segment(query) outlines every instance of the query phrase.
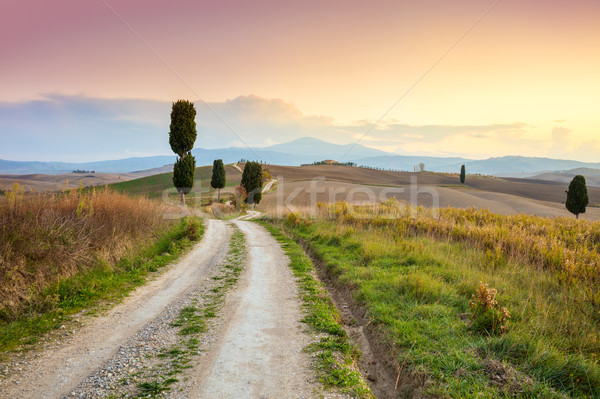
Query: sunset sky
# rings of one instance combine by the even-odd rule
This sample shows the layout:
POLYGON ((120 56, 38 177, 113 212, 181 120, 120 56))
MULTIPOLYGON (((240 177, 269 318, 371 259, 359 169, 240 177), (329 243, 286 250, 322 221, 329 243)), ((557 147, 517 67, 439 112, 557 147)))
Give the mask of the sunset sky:
POLYGON ((198 129, 197 147, 214 148, 245 145, 265 146, 308 135, 340 144, 356 142, 399 154, 458 155, 473 158, 509 155, 542 156, 600 162, 600 2, 596 0, 559 0, 365 1, 343 0, 318 1, 66 0, 3 0, 0 6, 0 158, 14 160, 87 161, 171 153, 167 137, 171 102, 183 97, 196 102, 198 129))

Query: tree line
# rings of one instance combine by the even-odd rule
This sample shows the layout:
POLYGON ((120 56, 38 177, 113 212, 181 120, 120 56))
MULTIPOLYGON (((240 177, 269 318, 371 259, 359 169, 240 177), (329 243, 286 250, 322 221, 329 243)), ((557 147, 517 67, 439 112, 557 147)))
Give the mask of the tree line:
MULTIPOLYGON (((177 158, 173 170, 173 183, 180 195, 181 203, 185 207, 185 197, 193 188, 196 163, 195 158, 191 153, 197 136, 196 124, 195 122, 196 112, 194 104, 187 100, 178 100, 172 104, 170 129, 169 134, 169 143, 177 158)), ((249 204, 258 204, 262 197, 263 172, 261 163, 255 162, 246 162, 243 172, 241 185, 245 193, 244 198, 245 202, 249 204)), ((220 201, 220 190, 226 186, 226 172, 221 158, 213 161, 213 168, 211 180, 211 187, 218 190, 217 201, 220 201)))

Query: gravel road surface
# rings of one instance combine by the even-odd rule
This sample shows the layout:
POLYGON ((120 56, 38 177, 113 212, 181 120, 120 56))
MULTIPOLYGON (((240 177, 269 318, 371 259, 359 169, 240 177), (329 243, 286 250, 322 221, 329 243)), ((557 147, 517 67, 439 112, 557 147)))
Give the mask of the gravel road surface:
MULTIPOLYGON (((104 315, 90 319, 86 325, 56 347, 44 351, 36 357, 30 356, 28 361, 19 364, 20 370, 10 374, 2 383, 0 390, 0 398, 61 398, 71 394, 82 381, 116 357, 121 355, 121 347, 153 321, 169 310, 170 306, 177 303, 188 291, 202 285, 222 260, 227 251, 232 228, 224 221, 208 220, 204 237, 196 247, 180 261, 155 280, 138 289, 104 315)), ((98 397, 92 391, 82 397, 98 397)))
POLYGON ((252 222, 237 220, 234 222, 246 236, 248 256, 245 272, 241 276, 237 290, 231 293, 223 313, 224 322, 219 332, 219 336, 210 353, 203 357, 190 373, 186 393, 177 397, 202 398, 316 398, 320 387, 311 368, 311 357, 302 350, 312 338, 302 330, 306 327, 299 321, 303 316, 294 279, 287 265, 289 261, 278 244, 264 228, 252 222))

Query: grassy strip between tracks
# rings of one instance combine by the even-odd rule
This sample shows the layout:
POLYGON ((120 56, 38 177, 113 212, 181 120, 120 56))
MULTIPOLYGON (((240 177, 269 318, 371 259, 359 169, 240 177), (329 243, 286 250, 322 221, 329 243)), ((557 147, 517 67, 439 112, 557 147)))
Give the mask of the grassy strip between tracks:
POLYGON ((313 328, 320 338, 306 349, 316 356, 319 379, 327 387, 335 387, 352 394, 358 398, 370 399, 374 398, 368 385, 363 379, 358 369, 358 359, 360 352, 356 346, 351 342, 346 332, 341 325, 341 317, 328 295, 326 288, 315 277, 314 266, 301 247, 293 240, 289 238, 281 228, 268 222, 260 222, 280 244, 290 260, 290 266, 299 284, 304 307, 306 314, 303 321, 313 328))
POLYGON ((178 343, 167 348, 157 356, 166 360, 143 375, 134 376, 137 386, 137 397, 157 397, 163 392, 171 389, 171 385, 179 380, 175 377, 190 366, 191 357, 199 353, 199 338, 208 328, 207 321, 212 318, 218 317, 219 310, 224 302, 226 292, 236 284, 242 271, 246 256, 244 234, 236 229, 231 240, 227 256, 218 275, 211 277, 217 284, 203 296, 202 301, 194 298, 193 303, 181 309, 177 318, 171 325, 179 329, 178 333, 181 338, 178 343))
POLYGON ((45 300, 46 308, 41 313, 36 309, 23 312, 18 319, 0 324, 0 353, 18 349, 23 350, 33 348, 43 334, 59 328, 70 320, 72 315, 86 309, 91 313, 109 303, 115 303, 137 287, 144 284, 149 274, 174 261, 202 237, 205 228, 199 218, 186 218, 177 222, 168 229, 161 231, 159 236, 145 247, 137 249, 136 253, 124 256, 112 266, 102 262, 95 268, 59 281, 45 289, 40 295, 55 298, 50 302, 45 300))

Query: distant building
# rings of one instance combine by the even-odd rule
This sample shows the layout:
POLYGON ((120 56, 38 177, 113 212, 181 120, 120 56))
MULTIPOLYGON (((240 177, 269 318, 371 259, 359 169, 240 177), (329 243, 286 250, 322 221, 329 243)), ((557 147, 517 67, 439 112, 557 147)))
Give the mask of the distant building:
POLYGON ((352 167, 356 166, 356 163, 350 161, 350 162, 341 163, 337 161, 333 160, 325 160, 321 161, 317 161, 310 164, 301 164, 301 166, 318 165, 335 165, 348 166, 352 166, 352 167))

